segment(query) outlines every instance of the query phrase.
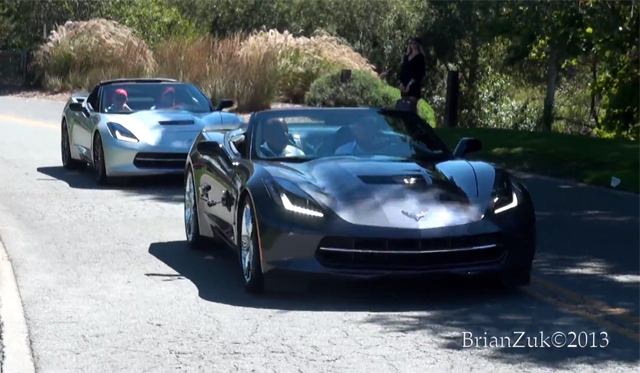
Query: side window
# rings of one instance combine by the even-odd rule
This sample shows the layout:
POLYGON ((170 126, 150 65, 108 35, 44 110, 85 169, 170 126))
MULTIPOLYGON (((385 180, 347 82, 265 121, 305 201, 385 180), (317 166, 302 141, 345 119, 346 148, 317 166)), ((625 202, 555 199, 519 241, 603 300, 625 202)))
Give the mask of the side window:
POLYGON ((96 86, 88 97, 87 99, 87 103, 91 105, 91 109, 95 110, 93 111, 97 111, 99 110, 98 105, 98 96, 99 86, 96 86))

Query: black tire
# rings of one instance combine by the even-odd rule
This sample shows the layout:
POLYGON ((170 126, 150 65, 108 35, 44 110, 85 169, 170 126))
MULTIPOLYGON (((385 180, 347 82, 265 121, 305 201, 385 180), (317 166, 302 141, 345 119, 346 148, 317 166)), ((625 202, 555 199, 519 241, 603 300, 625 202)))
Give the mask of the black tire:
POLYGON ((264 278, 261 265, 259 243, 257 230, 256 219, 251 199, 247 196, 241 205, 241 213, 239 221, 239 226, 237 242, 237 249, 240 265, 241 273, 243 277, 245 288, 249 293, 260 293, 264 291, 264 278), (244 266, 243 244, 245 240, 252 244, 247 246, 251 256, 248 261, 249 267, 248 272, 244 266), (245 234, 245 223, 246 209, 250 210, 251 228, 251 232, 249 235, 245 234), (246 237, 249 239, 242 239, 246 237))
POLYGON ((200 234, 199 225, 197 202, 198 201, 197 194, 195 187, 195 181, 192 170, 190 168, 185 176, 184 191, 185 189, 184 202, 184 216, 185 234, 190 248, 194 250, 201 250, 207 247, 208 240, 200 234), (187 212, 188 214, 188 208, 190 209, 189 213, 192 220, 188 221, 187 212))
POLYGON ((86 162, 81 161, 73 159, 70 152, 71 144, 68 132, 67 124, 66 120, 63 120, 61 126, 61 157, 63 168, 69 170, 78 170, 82 169, 86 167, 86 162))
POLYGON ((100 134, 97 131, 94 138, 92 149, 93 153, 93 165, 95 177, 96 182, 100 185, 104 185, 108 184, 109 180, 106 171, 102 142, 100 134))

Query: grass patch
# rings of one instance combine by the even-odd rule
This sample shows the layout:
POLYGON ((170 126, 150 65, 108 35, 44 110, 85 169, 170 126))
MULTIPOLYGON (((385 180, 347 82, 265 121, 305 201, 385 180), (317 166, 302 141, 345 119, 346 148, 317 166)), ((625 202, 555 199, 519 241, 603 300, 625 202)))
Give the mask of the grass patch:
POLYGON ((621 139, 606 139, 556 133, 544 133, 494 129, 446 128, 438 128, 434 130, 453 150, 461 137, 471 137, 479 139, 483 142, 483 151, 469 155, 469 159, 477 159, 495 163, 514 170, 536 173, 549 176, 563 178, 594 185, 609 186, 612 176, 623 180, 616 189, 639 193, 640 185, 639 143, 621 139))

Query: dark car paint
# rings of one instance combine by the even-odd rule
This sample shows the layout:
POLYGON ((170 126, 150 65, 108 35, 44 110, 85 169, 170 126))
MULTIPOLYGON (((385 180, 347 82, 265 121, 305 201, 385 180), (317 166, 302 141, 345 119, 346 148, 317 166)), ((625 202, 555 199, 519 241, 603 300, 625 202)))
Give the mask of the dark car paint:
MULTIPOLYGON (((325 194, 339 200, 341 191, 335 187, 336 183, 355 180, 358 175, 385 177, 401 175, 421 175, 427 180, 431 190, 435 189, 443 195, 453 196, 472 203, 485 202, 488 210, 496 172, 506 172, 483 162, 473 162, 453 158, 436 163, 396 162, 384 158, 378 161, 341 156, 341 162, 332 162, 338 159, 321 159, 300 163, 289 163, 247 159, 240 156, 229 143, 230 136, 244 134, 245 146, 250 145, 253 132, 253 122, 260 113, 253 113, 246 129, 204 130, 196 139, 190 152, 186 167, 194 170, 197 193, 203 185, 211 188, 198 196, 199 219, 201 235, 222 237, 231 247, 237 247, 238 231, 237 223, 241 201, 247 197, 252 199, 260 238, 259 243, 263 272, 280 269, 316 273, 327 273, 360 276, 378 276, 394 273, 388 270, 365 271, 339 270, 322 267, 315 256, 316 249, 325 232, 340 236, 379 238, 423 238, 501 232, 505 232, 505 242, 513 248, 502 262, 474 268, 446 268, 441 271, 453 272, 494 271, 530 269, 535 251, 535 216, 531 199, 523 184, 513 177, 520 206, 497 217, 489 211, 482 211, 488 215, 484 219, 467 224, 428 229, 402 228, 395 226, 353 224, 336 213, 313 192, 314 188, 326 188, 325 194), (278 208, 263 182, 274 177, 309 186, 304 192, 326 209, 325 218, 318 220, 296 216, 278 208), (198 143, 212 141, 222 144, 220 155, 207 156, 197 152, 198 143), (513 250, 517 247, 522 248, 519 252, 513 250)), ((252 154, 250 147, 244 150, 252 154)))

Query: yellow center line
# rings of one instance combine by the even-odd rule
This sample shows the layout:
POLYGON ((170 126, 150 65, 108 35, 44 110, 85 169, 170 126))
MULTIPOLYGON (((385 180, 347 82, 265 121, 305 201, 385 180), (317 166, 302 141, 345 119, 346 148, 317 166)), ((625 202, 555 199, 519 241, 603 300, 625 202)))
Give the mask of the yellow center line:
POLYGON ((640 321, 635 315, 630 314, 627 310, 620 308, 610 306, 601 301, 593 299, 581 294, 559 286, 553 283, 536 277, 531 277, 532 284, 539 287, 562 295, 577 303, 585 304, 597 309, 606 314, 622 318, 633 324, 638 324, 640 321))
POLYGON ((29 119, 22 118, 13 116, 9 116, 0 114, 0 121, 5 121, 12 122, 34 126, 52 129, 60 129, 59 125, 54 124, 50 122, 47 122, 29 119))
POLYGON ((531 288, 523 289, 525 293, 540 300, 553 305, 565 311, 592 321, 601 326, 611 331, 613 331, 625 336, 633 340, 640 342, 640 335, 637 330, 632 329, 619 326, 593 313, 593 310, 588 309, 558 300, 531 288))
POLYGON ((636 341, 640 341, 640 335, 637 324, 637 318, 621 308, 612 307, 603 302, 591 299, 583 295, 564 288, 542 279, 532 277, 531 282, 531 287, 522 289, 525 293, 540 300, 553 305, 567 312, 577 315, 594 322, 610 330, 618 333, 636 341), (616 325, 604 317, 613 316, 632 323, 633 327, 616 325), (559 299, 562 296, 572 302, 559 299))

